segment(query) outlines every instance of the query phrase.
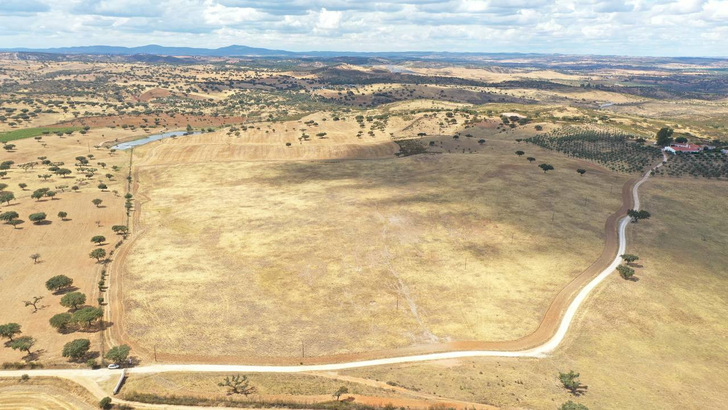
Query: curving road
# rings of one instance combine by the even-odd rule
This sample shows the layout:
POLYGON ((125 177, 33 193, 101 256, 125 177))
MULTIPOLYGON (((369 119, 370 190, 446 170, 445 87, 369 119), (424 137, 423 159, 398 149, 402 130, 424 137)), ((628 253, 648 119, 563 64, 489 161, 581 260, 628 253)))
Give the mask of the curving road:
MULTIPOLYGON (((580 306, 595 288, 612 273, 621 262, 619 255, 624 254, 626 249, 626 228, 630 221, 629 217, 624 216, 617 222, 618 250, 612 262, 584 286, 580 290, 569 304, 559 323, 557 330, 546 342, 532 348, 517 350, 466 350, 403 356, 322 364, 292 365, 236 365, 214 364, 163 364, 143 366, 127 369, 127 374, 143 374, 167 372, 238 372, 261 373, 289 373, 333 371, 364 367, 439 360, 478 357, 542 357, 555 350, 562 342, 580 306)), ((33 376, 55 376, 84 382, 83 386, 88 386, 88 380, 101 380, 120 375, 120 370, 46 369, 37 370, 0 371, 0 377, 16 377, 23 372, 33 376)), ((661 163, 646 173, 631 186, 631 202, 634 210, 640 208, 638 188, 649 178, 651 171, 663 165, 661 163)), ((96 395, 103 393, 97 388, 90 390, 96 395)), ((666 162, 667 158, 663 152, 663 157, 666 162)))

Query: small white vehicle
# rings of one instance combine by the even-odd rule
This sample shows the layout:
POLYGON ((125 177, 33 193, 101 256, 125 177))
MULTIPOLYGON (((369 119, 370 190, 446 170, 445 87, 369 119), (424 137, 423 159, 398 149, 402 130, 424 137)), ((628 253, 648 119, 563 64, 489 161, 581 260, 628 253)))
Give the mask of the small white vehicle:
POLYGON ((108 369, 119 369, 121 365, 114 363, 108 365, 108 369))

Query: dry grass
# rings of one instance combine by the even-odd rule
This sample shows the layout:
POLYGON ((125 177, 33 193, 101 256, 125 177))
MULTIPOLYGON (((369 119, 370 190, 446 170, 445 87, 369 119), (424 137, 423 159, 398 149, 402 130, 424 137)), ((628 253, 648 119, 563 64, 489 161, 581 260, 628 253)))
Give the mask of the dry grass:
MULTIPOLYGON (((43 363, 67 361, 60 356, 63 344, 77 338, 89 338, 94 344, 93 350, 98 350, 98 334, 79 332, 62 335, 50 326, 48 320, 55 314, 68 311, 59 304, 62 295, 54 295, 45 288, 44 282, 52 276, 62 274, 71 277, 79 291, 85 293, 88 305, 96 305, 96 297, 99 265, 87 255, 95 246, 89 241, 93 235, 103 235, 108 239, 104 247, 108 253, 118 239, 111 229, 112 225, 125 223, 126 219, 123 204, 124 171, 115 172, 110 169, 113 165, 128 163, 128 157, 120 152, 111 156, 106 152, 92 148, 106 137, 91 131, 88 135, 75 134, 65 138, 50 136, 43 137, 46 147, 31 139, 16 141, 17 151, 2 154, 16 163, 0 181, 8 185, 7 191, 13 191, 17 199, 9 204, 0 204, 0 213, 15 210, 25 222, 16 229, 9 225, 0 224, 0 258, 3 262, 0 283, 3 294, 0 304, 0 323, 15 322, 22 326, 23 334, 35 337, 38 341, 33 351, 39 351, 39 358, 43 363), (18 164, 37 160, 38 156, 47 156, 49 160, 65 162, 64 167, 74 170, 74 178, 53 177, 45 181, 38 178, 38 174, 49 173, 46 166, 39 165, 27 172, 17 168, 18 164), (74 164, 76 155, 88 155, 90 150, 97 158, 90 163, 99 170, 94 180, 81 184, 76 181, 74 164), (54 199, 33 200, 30 196, 34 189, 46 187, 58 192, 54 199), (28 220, 28 215, 35 212, 45 212, 50 223, 46 225, 35 225, 28 220), (33 296, 43 296, 36 314, 31 307, 24 307, 23 301, 32 300, 33 296), (100 177, 109 187, 109 191, 101 192, 97 187, 100 177), (41 257, 38 264, 34 264, 29 255, 40 252, 41 257), (91 202, 95 197, 104 200, 102 207, 97 208, 91 202), (57 216, 59 211, 68 212, 68 220, 62 221, 57 216), (107 162, 106 169, 96 166, 97 161, 107 162), (81 189, 73 193, 69 188, 77 183, 81 189), (18 183, 29 184, 25 191, 19 188, 18 183), (106 173, 115 174, 112 181, 105 177, 106 173), (65 185, 64 193, 55 187, 65 185), (117 197, 112 190, 118 190, 121 194, 117 197)), ((0 351, 0 361, 18 361, 26 354, 3 347, 0 351)))
POLYGON ((728 351, 724 338, 728 308, 726 295, 728 256, 724 251, 728 240, 728 226, 725 220, 728 187, 724 182, 672 180, 648 182, 642 189, 643 207, 653 213, 653 219, 631 226, 628 252, 640 255, 642 268, 637 268, 638 282, 626 282, 614 274, 587 303, 567 338, 566 344, 551 357, 541 360, 483 359, 357 370, 343 373, 359 376, 392 381, 449 397, 499 405, 550 409, 570 399, 587 404, 589 408, 620 409, 630 408, 649 409, 717 408, 727 400, 728 384, 726 374, 728 351), (571 369, 581 373, 581 381, 589 387, 587 394, 574 400, 558 383, 557 372, 571 369))
MULTIPOLYGON (((354 352, 452 340, 509 340, 534 331, 549 302, 562 286, 592 262, 602 249, 604 219, 619 206, 619 188, 624 179, 592 166, 583 178, 574 169, 587 166, 536 148, 503 140, 491 142, 478 153, 458 155, 427 155, 398 159, 328 162, 239 162, 143 167, 139 169, 140 196, 151 199, 142 205, 141 234, 132 247, 124 276, 125 329, 132 338, 163 353, 282 357, 298 357, 303 342, 307 356, 354 352), (533 164, 512 154, 519 147, 540 160, 533 164), (557 171, 544 175, 536 166, 541 160, 552 163, 557 171)), ((462 146, 477 147, 478 136, 452 145, 453 152, 462 146)), ((170 140, 153 150, 157 151, 175 144, 170 140)))
POLYGON ((43 377, 32 377, 27 381, 21 382, 17 379, 0 379, 0 409, 7 409, 91 409, 97 408, 98 401, 86 390, 78 384, 62 379, 43 377))

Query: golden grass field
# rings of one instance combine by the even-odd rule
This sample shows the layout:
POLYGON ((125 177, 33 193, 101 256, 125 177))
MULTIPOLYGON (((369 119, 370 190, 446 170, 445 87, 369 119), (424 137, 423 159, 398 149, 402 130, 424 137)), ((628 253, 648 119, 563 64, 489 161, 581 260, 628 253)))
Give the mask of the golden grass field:
MULTIPOLYGON (((126 220, 123 197, 128 156, 122 153, 111 155, 105 150, 99 150, 92 148, 107 139, 98 132, 91 132, 86 135, 75 134, 61 139, 55 135, 42 137, 46 147, 32 139, 13 141, 17 146, 16 152, 2 153, 2 160, 12 160, 16 163, 0 181, 8 185, 6 190, 15 193, 16 200, 0 205, 0 212, 16 211, 25 222, 16 229, 6 224, 0 224, 0 257, 3 261, 0 277, 0 288, 4 290, 0 312, 0 323, 15 322, 20 324, 25 336, 34 336, 38 341, 33 351, 39 351, 38 357, 42 362, 67 361, 60 356, 63 344, 77 338, 89 338, 94 344, 92 350, 99 351, 99 337, 97 333, 79 332, 60 334, 48 324, 53 315, 69 310, 59 305, 62 295, 55 295, 46 289, 44 283, 52 276, 63 274, 73 279, 75 287, 87 296, 87 305, 97 306, 97 288, 100 266, 87 255, 96 247, 90 240, 93 235, 103 235, 108 239, 103 246, 109 252, 118 239, 111 229, 112 225, 124 224, 126 220), (65 178, 54 176, 44 181, 38 178, 38 174, 48 173, 45 166, 39 165, 27 171, 17 168, 18 164, 37 160, 38 156, 47 156, 49 160, 64 162, 63 166, 75 171, 73 177, 65 178), (75 156, 95 154, 91 164, 99 170, 93 180, 77 182, 74 164, 75 156), (58 192, 53 199, 45 198, 39 201, 30 198, 31 192, 44 186, 58 192), (28 220, 28 215, 35 212, 45 212, 50 223, 46 225, 36 225, 28 220), (24 307, 23 301, 32 300, 33 296, 43 296, 38 306, 42 309, 33 314, 33 307, 24 307), (109 187, 103 192, 97 188, 100 177, 109 187), (34 253, 40 253, 39 263, 34 264, 29 256, 34 253), (56 216, 59 211, 66 211, 68 215, 66 222, 56 216), (104 202, 97 208, 91 201, 97 197, 104 202), (115 165, 123 167, 118 173, 110 169, 115 165), (77 193, 70 190, 71 185, 80 185, 77 193), (20 190, 19 183, 29 184, 25 190, 20 190), (101 168, 95 162, 106 162, 106 168, 101 168), (116 176, 110 180, 105 177, 106 172, 116 176), (56 189, 64 184, 66 188, 56 189)), ((26 353, 3 347, 0 351, 0 361, 19 361, 26 353)))
POLYGON ((25 409, 72 410, 84 409, 88 410, 96 408, 98 401, 87 391, 80 386, 67 380, 52 378, 38 378, 34 377, 27 381, 21 382, 9 379, 0 379, 0 409, 25 409))
POLYGON ((569 333, 564 345, 547 359, 478 359, 395 366, 347 371, 342 374, 393 382, 455 399, 475 401, 509 408, 514 407, 549 409, 571 400, 585 404, 590 408, 611 409, 696 409, 719 408, 728 400, 728 379, 726 375, 728 347, 725 342, 728 308, 726 295, 728 256, 724 251, 728 240, 728 225, 724 217, 728 211, 724 198, 728 197, 728 188, 723 181, 663 179, 650 181, 641 188, 643 207, 653 213, 652 219, 632 225, 629 231, 628 252, 640 255, 637 282, 624 281, 616 274, 612 275, 587 302, 569 333), (581 373, 580 381, 590 387, 585 395, 576 399, 560 386, 557 376, 559 371, 573 370, 581 373))
POLYGON ((164 354, 249 357, 295 357, 329 355, 458 340, 512 340, 534 331, 554 295, 602 252, 605 218, 619 207, 621 187, 625 177, 521 143, 487 128, 472 128, 473 137, 457 142, 446 136, 441 152, 474 152, 369 160, 215 162, 216 155, 206 155, 205 139, 220 140, 220 135, 204 134, 186 142, 183 136, 136 152, 137 196, 142 200, 138 234, 123 265, 123 329, 135 344, 164 354), (557 170, 545 175, 535 164, 550 162, 557 170), (482 147, 476 142, 481 135, 495 138, 482 147), (574 171, 582 166, 590 169, 583 178, 574 171), (165 156, 166 151, 174 152, 175 166, 165 156), (523 148, 528 154, 518 158, 513 152, 523 148), (529 154, 538 157, 534 164, 524 159, 529 154))

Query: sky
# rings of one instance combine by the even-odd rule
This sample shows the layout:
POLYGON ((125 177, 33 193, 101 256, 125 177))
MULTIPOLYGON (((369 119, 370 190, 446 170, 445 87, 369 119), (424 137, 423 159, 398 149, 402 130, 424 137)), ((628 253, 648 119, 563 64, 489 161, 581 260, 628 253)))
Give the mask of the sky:
POLYGON ((514 52, 654 56, 728 56, 728 0, 383 0, 377 1, 345 0, 0 0, 0 48, 26 47, 39 48, 90 45, 136 46, 151 44, 215 48, 234 44, 295 51, 411 51, 514 52))

